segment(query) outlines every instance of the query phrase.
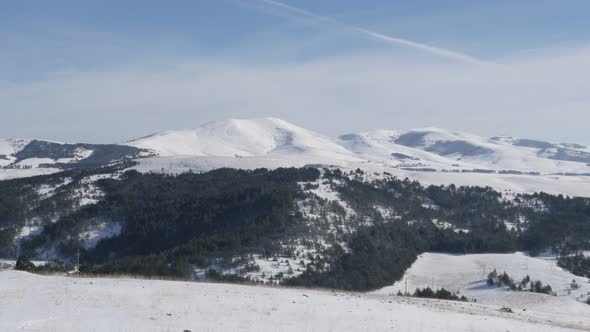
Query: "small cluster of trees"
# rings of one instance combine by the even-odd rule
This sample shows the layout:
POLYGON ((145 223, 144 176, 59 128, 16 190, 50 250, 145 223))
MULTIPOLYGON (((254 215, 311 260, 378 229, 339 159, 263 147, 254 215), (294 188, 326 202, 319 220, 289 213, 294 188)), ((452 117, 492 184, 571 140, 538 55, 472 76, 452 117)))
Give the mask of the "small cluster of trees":
MULTIPOLYGON (((468 302, 468 299, 463 295, 459 296, 456 294, 444 288, 438 289, 435 291, 430 288, 431 287, 427 287, 423 289, 417 288, 412 295, 413 297, 422 298, 428 298, 446 300, 457 301, 468 302)), ((401 292, 397 295, 402 295, 401 292)))
POLYGON ((555 295, 550 285, 544 285, 540 280, 532 281, 528 275, 524 277, 521 281, 515 282, 505 271, 501 274, 497 273, 496 268, 488 274, 487 281, 488 286, 505 287, 513 291, 527 291, 551 295, 555 295))
POLYGON ((24 271, 31 272, 35 270, 35 265, 30 261, 29 257, 25 256, 19 256, 16 262, 15 269, 20 271, 24 271))
POLYGON ((573 255, 563 255, 558 257, 558 266, 571 272, 572 274, 583 277, 590 278, 590 257, 585 256, 582 252, 578 252, 573 255))
POLYGON ((38 266, 31 262, 30 258, 24 255, 18 256, 15 266, 15 270, 30 272, 39 273, 43 274, 46 273, 65 272, 74 270, 74 266, 70 264, 65 264, 61 262, 57 261, 53 261, 47 262, 38 266))

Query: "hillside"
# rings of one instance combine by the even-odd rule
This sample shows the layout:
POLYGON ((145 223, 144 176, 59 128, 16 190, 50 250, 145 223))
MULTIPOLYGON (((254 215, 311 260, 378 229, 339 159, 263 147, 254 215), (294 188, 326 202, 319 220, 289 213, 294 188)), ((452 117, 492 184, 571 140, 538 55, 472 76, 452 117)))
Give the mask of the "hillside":
POLYGON ((558 267, 555 258, 550 256, 536 257, 531 257, 522 253, 500 254, 451 255, 442 253, 424 253, 418 257, 417 261, 407 270, 403 278, 391 286, 378 290, 374 294, 394 294, 407 291, 412 292, 417 288, 429 287, 435 289, 443 288, 463 295, 470 299, 475 299, 478 303, 510 307, 515 311, 532 310, 546 313, 546 318, 561 320, 575 319, 590 327, 590 306, 584 303, 589 299, 590 281, 586 278, 576 276, 558 267), (533 280, 537 280, 551 286, 556 296, 534 293, 525 290, 519 292, 509 290, 507 286, 500 287, 487 285, 486 280, 488 276, 494 269, 500 274, 505 272, 517 282, 528 276, 533 280), (571 288, 573 279, 580 288, 571 288))
POLYGON ((524 332, 557 331, 587 331, 589 326, 577 321, 580 317, 574 315, 565 320, 548 319, 544 312, 532 310, 511 314, 499 312, 497 306, 457 303, 433 300, 420 300, 365 294, 198 283, 123 279, 97 279, 37 276, 20 272, 0 271, 3 301, 0 301, 0 330, 45 331, 49 330, 70 331, 90 330, 97 331, 130 330, 153 331, 216 331, 239 330, 274 331, 279 326, 286 331, 316 330, 331 331, 353 330, 358 331, 483 331, 520 331, 524 332))
POLYGON ((206 156, 229 157, 249 157, 265 155, 300 154, 304 155, 308 154, 313 155, 326 154, 335 160, 344 159, 357 160, 351 153, 339 145, 334 140, 276 118, 262 118, 260 119, 232 119, 207 123, 194 130, 170 131, 160 133, 128 142, 127 144, 140 148, 154 150, 159 156, 206 156))
POLYGON ((0 182, 0 252, 5 258, 24 254, 36 259, 52 259, 71 264, 80 252, 81 270, 93 273, 172 276, 180 278, 276 283, 358 290, 374 290, 399 280, 420 254, 430 251, 457 253, 513 252, 523 250, 538 253, 551 247, 570 251, 590 249, 590 200, 544 194, 507 196, 490 188, 424 186, 417 182, 390 176, 376 179, 360 170, 344 173, 340 169, 290 168, 247 170, 221 169, 204 173, 186 173, 178 175, 142 174, 123 165, 97 169, 73 170, 46 176, 0 182))
MULTIPOLYGON (((555 159, 549 152, 568 148, 580 157, 587 148, 572 144, 556 146, 507 138, 486 139, 432 128, 402 132, 384 130, 349 135, 334 140, 276 119, 218 121, 191 131, 165 132, 127 143, 129 145, 62 144, 42 141, 6 141, 2 147, 9 157, 2 174, 44 174, 0 181, 0 258, 28 257, 48 263, 27 269, 29 272, 63 273, 74 270, 90 275, 137 276, 340 290, 338 293, 151 281, 149 287, 142 281, 94 279, 87 284, 79 282, 86 279, 43 277, 0 271, 0 280, 18 290, 25 279, 32 293, 47 289, 44 300, 65 304, 56 308, 51 318, 35 310, 15 314, 17 327, 65 329, 62 316, 73 315, 68 305, 83 308, 77 314, 80 319, 113 314, 91 307, 87 299, 114 298, 128 310, 114 315, 130 315, 129 328, 145 328, 145 317, 152 323, 181 328, 216 328, 201 319, 196 326, 191 311, 205 312, 200 301, 205 299, 211 306, 210 317, 218 318, 225 307, 240 318, 246 314, 231 298, 221 301, 220 295, 230 293, 253 301, 246 319, 228 320, 226 328, 252 324, 250 317, 274 317, 289 324, 293 319, 312 319, 317 326, 341 329, 339 316, 361 306, 369 309, 345 326, 369 326, 374 331, 394 326, 432 330, 435 327, 457 330, 448 317, 456 317, 464 330, 589 328, 587 299, 590 260, 571 255, 579 251, 590 250, 590 199, 587 175, 563 172, 584 170, 585 162, 555 159), (496 268, 498 273, 508 272, 517 283, 524 276, 519 269, 525 260, 532 281, 521 285, 527 290, 541 280, 556 296, 487 285, 484 274, 496 268), (457 302, 392 297, 407 279, 410 293, 417 287, 443 287, 474 302, 457 302), (323 313, 311 318, 282 305, 280 311, 267 303, 299 302, 296 298, 318 298, 305 308, 323 313), (202 297, 187 302, 188 309, 172 309, 169 304, 190 289, 202 297), (560 256, 559 264, 576 274, 557 268, 555 261, 534 257, 551 249, 560 256), (504 304, 518 311, 512 314, 497 311, 504 304), (137 305, 144 295, 157 302, 137 305), (115 296, 109 288, 130 289, 115 296), (166 287, 168 294, 160 296, 159 287, 166 287), (368 291, 370 294, 345 293, 344 291, 368 291), (85 296, 63 295, 63 290, 85 296), (571 288, 572 279, 581 287, 571 288)), ((28 288, 21 296, 6 295, 12 305, 32 302, 28 288)), ((11 330, 13 321, 0 319, 11 330)), ((98 330, 111 328, 97 322, 98 330)))
POLYGON ((95 144, 77 143, 73 144, 38 140, 29 140, 7 139, 0 141, 0 180, 54 173, 63 170, 78 168, 93 168, 119 162, 141 158, 154 155, 147 151, 126 145, 108 144, 95 144))

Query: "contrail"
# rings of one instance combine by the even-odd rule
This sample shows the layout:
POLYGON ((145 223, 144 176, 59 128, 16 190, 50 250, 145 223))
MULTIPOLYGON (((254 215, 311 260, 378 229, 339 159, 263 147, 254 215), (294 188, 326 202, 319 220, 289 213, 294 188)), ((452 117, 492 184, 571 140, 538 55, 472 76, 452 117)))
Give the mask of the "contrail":
POLYGON ((306 10, 273 0, 260 0, 260 1, 269 5, 284 9, 289 11, 321 21, 327 22, 343 26, 376 39, 400 46, 404 46, 452 59, 474 64, 483 65, 491 64, 484 60, 462 53, 413 41, 401 38, 394 37, 363 28, 347 24, 330 17, 317 14, 306 10))

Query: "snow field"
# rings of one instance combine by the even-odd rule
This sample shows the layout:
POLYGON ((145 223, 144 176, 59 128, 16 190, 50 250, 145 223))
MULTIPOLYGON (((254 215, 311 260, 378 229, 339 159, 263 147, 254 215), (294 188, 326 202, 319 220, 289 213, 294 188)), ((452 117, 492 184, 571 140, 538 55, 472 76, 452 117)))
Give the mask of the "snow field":
POLYGON ((497 307, 475 304, 428 300, 421 300, 353 293, 219 284, 128 279, 97 279, 40 276, 14 271, 0 271, 0 330, 8 331, 270 331, 458 331, 513 331, 526 332, 583 330, 588 327, 574 322, 566 323, 545 320, 532 315, 498 313, 497 307))

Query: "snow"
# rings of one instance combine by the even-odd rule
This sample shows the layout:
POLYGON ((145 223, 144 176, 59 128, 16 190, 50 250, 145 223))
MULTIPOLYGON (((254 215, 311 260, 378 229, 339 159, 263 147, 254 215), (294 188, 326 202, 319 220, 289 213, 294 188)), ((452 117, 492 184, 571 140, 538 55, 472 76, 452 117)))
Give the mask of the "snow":
POLYGON ((72 160, 77 161, 85 159, 93 155, 94 151, 92 150, 81 148, 79 148, 75 150, 75 156, 72 160))
POLYGON ((37 168, 42 164, 53 164, 57 162, 53 159, 49 158, 28 158, 17 163, 16 165, 20 166, 21 167, 28 167, 37 168))
POLYGON ((93 204, 97 204, 104 195, 104 192, 97 186, 92 182, 88 182, 82 181, 82 186, 74 190, 74 196, 78 198, 78 203, 80 207, 93 204))
MULTIPOLYGON (((278 283, 279 281, 277 274, 281 274, 286 278, 294 277, 302 274, 305 269, 306 268, 299 265, 299 260, 293 260, 292 257, 284 257, 264 258, 260 255, 253 255, 253 259, 251 263, 258 267, 258 271, 252 271, 244 273, 242 275, 249 278, 254 281, 266 283, 278 283)), ((226 274, 233 271, 224 271, 226 274)))
POLYGON ((232 157, 248 157, 271 154, 281 154, 316 153, 321 152, 352 159, 356 159, 351 153, 331 139, 276 118, 261 118, 259 119, 233 119, 211 122, 192 130, 170 131, 156 134, 129 142, 129 145, 145 149, 154 150, 161 156, 209 156, 232 157))
POLYGON ((15 164, 19 167, 25 167, 38 168, 42 165, 60 164, 73 163, 77 162, 88 157, 92 155, 94 151, 80 148, 75 151, 75 157, 71 158, 61 158, 57 159, 45 158, 27 158, 15 164))
POLYGON ((56 173, 62 170, 55 168, 43 168, 21 169, 0 169, 0 180, 6 180, 20 178, 30 177, 42 175, 46 175, 56 173))
POLYGON ((26 238, 32 235, 35 236, 41 233, 43 227, 35 225, 31 226, 25 225, 27 226, 23 226, 17 236, 17 240, 19 239, 26 238))
POLYGON ((457 233, 459 232, 468 233, 471 231, 468 229, 464 229, 455 227, 454 225, 450 223, 445 221, 441 221, 437 219, 432 220, 432 221, 438 229, 444 229, 442 230, 451 229, 455 232, 457 233))
POLYGON ((9 164, 13 163, 15 159, 13 155, 21 150, 31 141, 26 140, 8 139, 0 139, 0 156, 3 158, 0 158, 0 167, 9 165, 9 164))
POLYGON ((497 306, 429 300, 421 300, 370 294, 203 283, 129 279, 122 278, 110 279, 39 276, 17 271, 1 271, 0 276, 0 330, 7 331, 184 331, 295 331, 491 331, 517 331, 521 332, 568 331, 588 329, 588 325, 574 314, 566 321, 544 319, 543 314, 532 311, 509 314, 499 312, 497 306))
POLYGON ((80 232, 79 236, 85 249, 93 248, 102 240, 110 238, 116 236, 120 234, 122 230, 122 224, 117 222, 97 221, 91 223, 84 228, 82 232, 80 232))
MULTIPOLYGON (((554 160, 549 150, 519 146, 516 138, 498 137, 490 139, 471 134, 451 131, 435 128, 423 128, 404 131, 396 130, 374 130, 344 135, 337 138, 325 136, 276 118, 254 118, 250 119, 231 119, 211 122, 190 130, 167 131, 130 141, 124 144, 152 151, 138 160, 139 165, 134 168, 142 172, 160 172, 177 174, 188 171, 202 172, 225 167, 245 169, 289 167, 337 167, 346 170, 362 169, 368 172, 382 174, 386 172, 401 178, 407 177, 427 184, 448 184, 490 186, 510 195, 543 191, 552 194, 563 194, 571 196, 587 196, 590 183, 590 163, 554 160), (451 153, 445 153, 447 147, 451 153)), ((15 161, 13 155, 29 142, 25 140, 0 140, 0 155, 5 154, 5 159, 0 159, 0 166, 10 166, 15 161)), ((56 160, 41 158, 32 158, 18 162, 21 168, 61 162, 75 162, 90 156, 93 151, 78 149, 75 158, 56 160)), ((0 180, 52 173, 59 170, 53 168, 35 169, 0 169, 0 180)), ((567 155, 581 155, 590 152, 590 147, 574 144, 548 144, 565 151, 567 155)), ((82 202, 90 204, 94 202, 90 200, 82 202)))
POLYGON ((281 157, 271 156, 264 156, 243 158, 221 157, 170 157, 150 158, 138 160, 139 165, 133 168, 141 172, 160 172, 177 174, 190 171, 203 172, 225 167, 243 169, 291 167, 304 167, 310 165, 316 165, 333 166, 348 171, 359 168, 369 173, 378 172, 383 178, 385 172, 402 179, 406 177, 418 181, 424 185, 442 185, 489 186, 499 191, 515 194, 524 193, 545 192, 551 194, 562 194, 572 196, 589 197, 590 176, 521 175, 501 174, 463 173, 441 172, 427 172, 406 170, 373 162, 355 162, 334 160, 320 156, 292 156, 286 155, 281 157))
POLYGON ((461 173, 431 172, 400 171, 396 170, 386 170, 391 174, 400 178, 408 178, 419 181, 422 185, 447 185, 454 184, 458 186, 488 186, 493 188, 498 191, 513 193, 525 193, 544 192, 550 194, 562 194, 572 196, 589 197, 590 177, 554 176, 549 175, 543 176, 499 174, 461 173))
POLYGON ((68 177, 69 178, 64 178, 62 182, 58 184, 54 185, 43 184, 37 189, 37 193, 43 198, 48 198, 54 195, 56 191, 56 190, 73 182, 73 179, 68 177))
MULTIPOLYGON (((16 263, 16 260, 2 259, 0 259, 0 271, 7 270, 11 270, 15 267, 16 263)), ((34 260, 30 261, 36 266, 39 266, 44 265, 48 263, 48 261, 34 260)))
POLYGON ((488 254, 454 255, 439 253, 425 253, 420 256, 410 269, 406 271, 404 278, 393 285, 376 291, 375 294, 394 294, 399 291, 405 292, 407 279, 407 291, 412 292, 417 288, 431 287, 435 289, 442 288, 464 295, 469 299, 476 299, 478 303, 502 306, 507 306, 519 312, 525 309, 527 312, 531 310, 539 312, 551 319, 566 321, 581 321, 590 328, 590 306, 581 302, 587 300, 590 290, 590 284, 587 278, 578 277, 558 267, 554 257, 529 257, 523 253, 503 254, 488 254), (557 296, 533 293, 525 291, 519 292, 486 285, 487 275, 495 268, 499 275, 505 272, 515 281, 520 281, 528 274, 532 280, 539 280, 545 285, 550 285, 557 296), (579 285, 579 289, 571 289, 572 279, 579 285))
POLYGON ((312 166, 317 167, 336 167, 348 170, 359 168, 372 173, 387 172, 401 178, 407 177, 429 184, 486 185, 511 193, 529 193, 543 191, 548 193, 575 196, 588 196, 590 165, 584 163, 547 159, 538 155, 540 150, 512 145, 515 141, 504 139, 489 139, 470 134, 453 132, 435 128, 418 129, 409 131, 375 130, 357 134, 350 134, 334 139, 274 118, 256 119, 233 119, 208 123, 193 130, 169 131, 128 142, 129 145, 154 151, 158 157, 140 159, 136 169, 142 172, 152 172, 181 173, 190 170, 201 172, 224 167, 245 169, 312 166), (458 142, 475 149, 476 153, 441 155, 427 151, 437 144, 448 144, 458 142), (396 143, 397 138, 407 134, 420 136, 420 141, 407 146, 396 143), (485 174, 481 170, 492 173, 485 174), (515 174, 500 174, 510 172, 515 174))

